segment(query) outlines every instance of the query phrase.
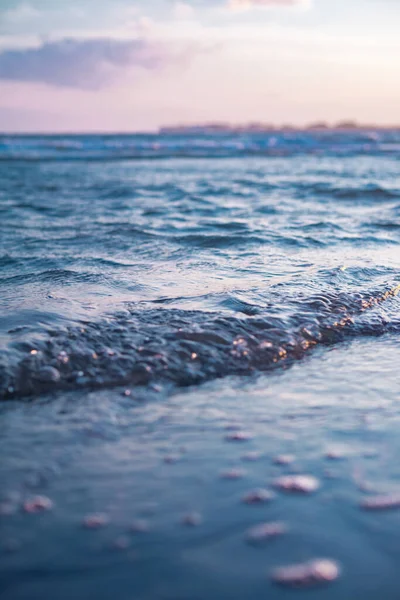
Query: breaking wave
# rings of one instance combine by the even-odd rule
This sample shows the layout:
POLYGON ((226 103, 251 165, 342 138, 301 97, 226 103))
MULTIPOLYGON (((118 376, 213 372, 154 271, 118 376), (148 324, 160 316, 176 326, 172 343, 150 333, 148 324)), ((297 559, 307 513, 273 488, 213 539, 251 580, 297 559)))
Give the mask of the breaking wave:
POLYGON ((49 331, 35 342, 15 342, 4 355, 0 369, 0 399, 36 395, 52 391, 85 388, 91 389, 118 386, 187 386, 234 374, 247 375, 289 365, 319 345, 330 345, 354 336, 378 336, 388 332, 400 332, 400 320, 396 319, 399 307, 397 287, 382 289, 373 294, 320 294, 302 298, 287 299, 284 313, 272 307, 253 316, 236 317, 199 311, 165 309, 161 308, 140 310, 133 307, 101 320, 49 331))

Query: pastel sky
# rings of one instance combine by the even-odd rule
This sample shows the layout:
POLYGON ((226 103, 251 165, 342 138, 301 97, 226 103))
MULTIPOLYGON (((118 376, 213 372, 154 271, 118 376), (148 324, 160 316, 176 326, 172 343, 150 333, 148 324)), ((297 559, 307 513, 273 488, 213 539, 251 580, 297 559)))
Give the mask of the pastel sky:
POLYGON ((347 119, 384 124, 400 123, 400 0, 25 0, 0 0, 0 131, 136 131, 154 130, 163 125, 211 121, 238 122, 262 121, 275 124, 292 123, 299 125, 323 119, 329 122, 347 119))

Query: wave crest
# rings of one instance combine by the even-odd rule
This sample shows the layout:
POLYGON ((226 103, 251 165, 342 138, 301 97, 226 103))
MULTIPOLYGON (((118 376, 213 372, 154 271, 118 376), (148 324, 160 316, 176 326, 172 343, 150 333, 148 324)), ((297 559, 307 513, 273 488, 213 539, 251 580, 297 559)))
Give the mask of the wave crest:
POLYGON ((117 386, 145 386, 156 384, 175 386, 186 386, 233 374, 251 374, 290 364, 301 358, 317 345, 328 345, 355 335, 380 335, 388 331, 400 331, 400 322, 389 318, 379 309, 382 304, 390 305, 395 302, 394 308, 397 315, 399 286, 372 294, 321 294, 291 301, 291 311, 278 316, 273 307, 261 314, 241 318, 202 312, 164 309, 139 310, 135 308, 117 313, 107 319, 61 330, 48 331, 48 336, 34 344, 26 343, 16 344, 3 355, 0 367, 0 399, 37 395, 51 391, 85 388, 92 389, 117 386))

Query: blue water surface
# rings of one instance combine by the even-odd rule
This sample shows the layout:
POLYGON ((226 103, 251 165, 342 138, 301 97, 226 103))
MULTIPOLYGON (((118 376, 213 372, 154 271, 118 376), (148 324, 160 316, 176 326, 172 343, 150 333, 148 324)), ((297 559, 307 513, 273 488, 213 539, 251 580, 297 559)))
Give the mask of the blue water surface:
POLYGON ((145 136, 3 136, 0 141, 0 461, 1 597, 7 600, 58 597, 181 600, 308 597, 352 599, 356 597, 397 599, 398 534, 400 530, 398 449, 400 328, 400 135, 395 130, 251 135, 145 136), (271 580, 275 567, 321 558, 335 561, 341 572, 336 581, 300 591, 278 586, 271 580), (320 488, 313 494, 285 494, 278 490, 270 503, 250 507, 241 499, 258 487, 274 490, 278 476, 297 473, 317 478, 320 488), (260 522, 284 522, 286 534, 255 547, 246 543, 246 530, 260 522), (390 501, 391 510, 363 511, 363 501, 378 496, 390 501), (52 501, 52 509, 30 514, 26 506, 39 495, 52 501), (84 527, 85 517, 104 514, 105 525, 92 531, 84 527), (230 480, 220 476, 233 469, 240 477, 230 480))

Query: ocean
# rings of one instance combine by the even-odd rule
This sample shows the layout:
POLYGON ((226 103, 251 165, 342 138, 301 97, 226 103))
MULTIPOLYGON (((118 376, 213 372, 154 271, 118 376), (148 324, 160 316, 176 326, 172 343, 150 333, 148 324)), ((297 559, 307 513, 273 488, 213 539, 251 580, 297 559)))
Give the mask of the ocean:
POLYGON ((285 599, 297 594, 290 588, 302 586, 302 598, 397 600, 400 516, 400 467, 398 461, 400 417, 400 131, 331 131, 162 135, 0 136, 0 592, 2 600, 54 599, 183 600, 285 599), (276 569, 326 558, 325 569, 283 577, 276 569), (256 535, 252 527, 271 523, 274 534, 256 535))

